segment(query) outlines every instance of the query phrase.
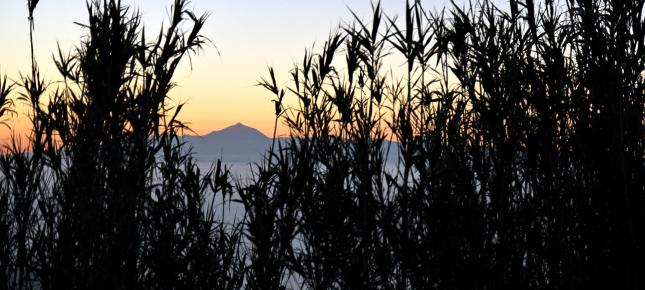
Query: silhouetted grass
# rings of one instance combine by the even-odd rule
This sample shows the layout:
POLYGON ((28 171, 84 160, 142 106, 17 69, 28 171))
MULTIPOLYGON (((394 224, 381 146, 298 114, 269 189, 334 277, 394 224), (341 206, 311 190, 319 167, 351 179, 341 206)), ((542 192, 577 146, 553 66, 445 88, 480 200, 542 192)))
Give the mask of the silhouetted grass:
MULTIPOLYGON (((409 1, 402 19, 385 16, 376 3, 371 23, 358 19, 331 36, 319 53, 307 51, 302 62, 291 71, 292 84, 283 89, 265 80, 260 83, 275 95, 277 105, 291 96, 298 105, 277 110, 294 137, 267 159, 266 174, 257 180, 272 199, 272 208, 290 208, 289 220, 281 220, 282 211, 273 210, 262 221, 251 219, 249 228, 275 219, 271 228, 296 224, 292 247, 296 262, 276 250, 288 243, 274 244, 273 257, 289 270, 282 276, 297 275, 304 288, 404 289, 605 288, 637 289, 643 286, 642 248, 643 168, 643 26, 641 2, 590 1, 555 3, 550 1, 536 7, 533 2, 512 1, 510 14, 487 1, 474 2, 466 10, 457 6, 433 14, 423 9, 419 1, 409 1), (395 172, 384 171, 388 134, 398 142, 399 157, 395 172), (283 200, 273 196, 276 190, 289 193, 283 200)), ((266 245, 265 241, 254 239, 252 245, 266 245)))
MULTIPOLYGON (((333 32, 319 51, 309 50, 289 74, 290 83, 283 88, 273 68, 261 83, 274 97, 276 121, 286 124, 292 136, 274 142, 262 161, 254 165, 251 182, 231 182, 227 169, 218 162, 207 172, 201 172, 179 138, 186 126, 177 119, 183 105, 171 106, 167 95, 180 59, 198 52, 207 40, 199 33, 206 19, 186 10, 187 1, 176 0, 166 29, 150 41, 146 38, 138 15, 117 1, 89 2, 87 36, 74 52, 58 52, 55 61, 64 82, 50 85, 40 78, 32 52, 32 75, 21 78, 18 86, 0 78, 0 118, 11 112, 10 90, 20 90, 20 101, 29 104, 33 130, 27 147, 14 142, 0 158, 0 287, 10 289, 167 289, 596 289, 639 289, 645 286, 642 245, 645 241, 645 135, 643 70, 645 63, 643 1, 612 1, 600 0, 556 2, 511 1, 507 10, 485 0, 434 12, 424 10, 421 1, 408 1, 401 17, 386 15, 376 2, 369 22, 356 17, 333 32), (235 200, 245 208, 244 218, 225 224, 224 207, 235 200)), ((29 2, 30 22, 37 2, 29 2)))
MULTIPOLYGON (((68 53, 59 51, 54 61, 63 79, 62 83, 49 85, 40 78, 32 50, 32 74, 21 78, 20 101, 29 105, 32 128, 29 147, 9 146, 0 160, 2 176, 0 206, 3 210, 0 226, 2 239, 2 286, 11 289, 233 289, 240 288, 243 282, 240 246, 241 233, 240 226, 224 224, 221 215, 224 206, 215 206, 215 199, 227 200, 231 191, 228 179, 228 170, 219 163, 207 172, 200 172, 179 138, 186 126, 176 118, 183 105, 171 107, 167 93, 174 87, 172 77, 182 58, 198 52, 207 40, 199 33, 206 19, 187 10, 187 0, 177 0, 172 7, 168 26, 156 38, 146 38, 139 15, 117 1, 88 1, 89 22, 81 25, 87 33, 75 50, 68 53), (40 100, 49 94, 47 103, 40 100)), ((8 104, 7 96, 12 87, 5 80, 0 84, 3 104, 8 104)), ((29 1, 29 19, 31 24, 37 1, 29 1)))

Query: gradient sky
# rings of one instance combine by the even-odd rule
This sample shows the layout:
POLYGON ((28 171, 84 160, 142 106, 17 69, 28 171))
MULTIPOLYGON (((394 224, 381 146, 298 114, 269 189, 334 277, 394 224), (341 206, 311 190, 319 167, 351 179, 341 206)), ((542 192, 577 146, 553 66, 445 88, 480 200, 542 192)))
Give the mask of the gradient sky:
MULTIPOLYGON (((180 86, 170 93, 178 101, 189 101, 180 116, 200 135, 240 122, 256 128, 269 135, 273 124, 273 106, 270 102, 271 95, 254 85, 259 78, 267 74, 267 66, 274 66, 279 81, 285 81, 294 61, 302 58, 305 48, 310 48, 314 43, 322 44, 332 30, 341 22, 352 20, 349 7, 365 20, 370 20, 371 5, 369 0, 192 0, 190 6, 197 12, 211 14, 202 33, 215 44, 193 58, 192 71, 187 64, 176 73, 175 80, 180 86)), ((41 0, 35 12, 35 29, 36 57, 47 81, 59 80, 52 61, 52 55, 56 50, 57 43, 66 51, 76 45, 84 32, 75 22, 85 23, 87 15, 85 0, 41 0)), ((12 80, 29 71, 29 50, 26 0, 6 0, 0 14, 0 74, 7 74, 12 80)), ((126 4, 138 9, 142 14, 147 30, 156 32, 167 16, 172 0, 122 0, 126 4)), ((405 8, 405 0, 384 0, 383 7, 387 14, 400 14, 405 8)), ((449 1, 431 0, 423 2, 427 9, 440 8, 449 1)), ((0 137, 5 143, 10 133, 3 127, 0 131, 0 137)), ((25 121, 14 121, 18 128, 24 128, 25 121)))

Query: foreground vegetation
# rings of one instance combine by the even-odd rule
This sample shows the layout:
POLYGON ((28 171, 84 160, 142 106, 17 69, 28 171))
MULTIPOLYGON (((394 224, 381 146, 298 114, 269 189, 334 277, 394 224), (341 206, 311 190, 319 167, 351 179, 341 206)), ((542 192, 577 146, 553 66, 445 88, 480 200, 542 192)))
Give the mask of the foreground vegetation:
MULTIPOLYGON (((410 1, 399 19, 384 14, 377 3, 371 20, 354 19, 334 32, 319 52, 309 51, 289 75, 292 83, 282 88, 273 69, 260 83, 274 95, 276 122, 284 122, 292 133, 289 141, 275 143, 255 169, 252 182, 233 181, 218 162, 209 172, 200 172, 180 136, 185 127, 177 118, 181 105, 171 107, 167 94, 173 85, 172 76, 182 58, 196 53, 207 40, 199 34, 205 19, 186 10, 186 1, 176 0, 165 32, 150 41, 141 30, 140 17, 115 1, 91 2, 86 37, 76 51, 57 53, 56 64, 65 82, 47 90, 34 59, 31 73, 14 86, 4 78, 0 86, 3 113, 10 113, 12 89, 21 92, 18 101, 30 104, 33 127, 29 152, 14 144, 0 159, 0 287, 11 289, 429 289, 594 289, 640 289, 645 287, 644 249, 645 241, 645 96, 643 76, 645 49, 643 2, 597 0, 535 3, 512 0, 503 10, 486 0, 431 14, 419 2, 410 1), (246 211, 243 218, 228 224, 223 216, 227 203, 241 203, 246 211), (389 149, 398 151, 396 160, 387 160, 389 149)), ((37 2, 29 1, 31 20, 37 2)))

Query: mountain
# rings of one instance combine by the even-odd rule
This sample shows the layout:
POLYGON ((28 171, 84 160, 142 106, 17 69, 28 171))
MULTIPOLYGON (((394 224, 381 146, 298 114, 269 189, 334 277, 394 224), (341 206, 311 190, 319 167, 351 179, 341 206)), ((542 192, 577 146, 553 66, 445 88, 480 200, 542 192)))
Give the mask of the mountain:
POLYGON ((206 135, 200 136, 185 136, 184 141, 188 144, 192 145, 196 159, 200 161, 209 162, 221 158, 225 162, 237 162, 246 163, 259 161, 261 155, 271 145, 271 139, 256 129, 252 128, 240 123, 231 126, 218 131, 214 131, 206 135))
MULTIPOLYGON (((220 159, 225 163, 237 163, 246 164, 262 161, 262 156, 271 146, 272 139, 268 137, 256 129, 252 128, 240 123, 231 126, 218 131, 214 131, 206 135, 200 136, 185 136, 184 139, 188 146, 192 146, 194 155, 197 161, 209 164, 215 160, 220 159)), ((390 149, 387 155, 388 164, 392 165, 396 164, 398 157, 398 142, 386 141, 383 145, 383 150, 390 149)), ((283 138, 278 138, 276 142, 285 142, 288 140, 283 138)))

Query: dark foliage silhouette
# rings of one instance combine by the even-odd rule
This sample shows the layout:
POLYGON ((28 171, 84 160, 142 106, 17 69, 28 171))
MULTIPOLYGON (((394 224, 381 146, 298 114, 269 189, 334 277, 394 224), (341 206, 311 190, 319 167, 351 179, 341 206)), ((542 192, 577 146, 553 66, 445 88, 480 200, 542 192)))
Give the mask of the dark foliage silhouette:
MULTIPOLYGON (((644 2, 597 0, 554 2, 510 1, 508 9, 484 0, 431 13, 418 1, 408 1, 401 17, 385 14, 375 2, 371 20, 355 18, 334 31, 319 51, 309 50, 289 74, 290 82, 284 85, 273 69, 258 83, 274 96, 276 129, 280 121, 290 129, 290 138, 275 139, 261 161, 254 165, 251 181, 233 180, 221 161, 202 173, 180 135, 188 128, 177 118, 183 104, 173 107, 168 96, 174 72, 182 59, 193 56, 209 41, 199 34, 206 19, 186 10, 187 1, 175 0, 166 29, 150 41, 146 38, 139 15, 115 0, 88 3, 87 35, 73 52, 58 51, 54 60, 64 81, 50 84, 42 80, 32 51, 32 72, 14 83, 0 78, 0 120, 4 122, 13 112, 12 92, 18 92, 17 101, 29 104, 32 127, 28 147, 16 141, 6 146, 0 159, 0 287, 7 289, 645 289, 644 245, 645 241, 645 97, 643 73, 645 64, 644 2), (232 201, 244 206, 244 217, 229 223, 223 215, 232 201)), ((31 34, 37 1, 28 1, 31 34)))
MULTIPOLYGON (((214 205, 217 199, 226 199, 230 191, 227 169, 218 163, 208 172, 200 172, 178 137, 186 127, 176 118, 183 105, 171 107, 167 94, 173 87, 172 77, 182 59, 198 52, 207 41, 200 33, 206 17, 196 15, 186 9, 188 1, 178 0, 173 3, 168 26, 154 39, 147 39, 138 15, 117 1, 88 1, 89 21, 81 25, 87 33, 75 50, 69 53, 58 51, 54 61, 63 79, 62 83, 49 85, 40 78, 32 50, 32 74, 22 78, 20 101, 29 104, 33 128, 27 149, 17 145, 6 147, 0 163, 3 180, 0 203, 3 213, 0 221, 2 232, 2 287, 10 289, 228 289, 239 288, 242 283, 239 243, 241 236, 239 227, 224 224, 219 217, 220 209, 214 205), (49 97, 47 102, 40 101, 47 93, 49 97)), ((37 1, 29 1, 29 19, 32 24, 37 1)), ((10 88, 4 80, 1 87, 4 104, 10 88)))
MULTIPOLYGON (((598 1, 545 2, 537 7, 532 1, 512 1, 508 12, 485 0, 432 14, 424 10, 420 1, 409 1, 402 19, 385 16, 377 3, 370 23, 357 18, 332 35, 319 53, 307 51, 302 62, 291 71, 292 84, 283 89, 278 86, 272 69, 269 78, 259 83, 276 95, 277 117, 291 129, 291 141, 271 152, 253 188, 266 188, 259 194, 263 207, 245 202, 250 215, 273 215, 248 221, 254 267, 286 270, 273 272, 272 281, 302 281, 294 288, 331 289, 512 289, 595 288, 638 289, 644 287, 645 268, 641 266, 643 238, 644 154, 643 34, 642 1, 598 1), (387 161, 388 137, 398 141, 399 159, 387 161), (262 240, 253 235, 253 227, 274 229, 262 240)), ((260 276, 252 271, 248 280, 260 276)))

